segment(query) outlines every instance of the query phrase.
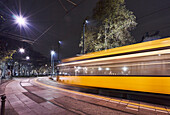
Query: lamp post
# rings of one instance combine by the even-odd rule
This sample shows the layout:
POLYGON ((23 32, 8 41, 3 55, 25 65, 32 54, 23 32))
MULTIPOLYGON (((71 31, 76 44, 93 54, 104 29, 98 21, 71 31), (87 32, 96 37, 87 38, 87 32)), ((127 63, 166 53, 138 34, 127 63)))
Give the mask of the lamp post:
POLYGON ((57 61, 59 64, 60 60, 60 56, 59 58, 60 55, 59 56, 60 51, 59 53, 60 49, 60 45, 62 44, 62 41, 58 41, 58 54, 57 58, 58 58, 57 60, 59 61, 57 61))
POLYGON ((89 20, 85 20, 83 24, 83 55, 85 52, 85 25, 90 22, 87 21, 89 20))
POLYGON ((51 74, 53 77, 54 73, 54 60, 53 56, 55 55, 55 51, 53 49, 51 52, 51 68, 52 66, 51 70, 52 74, 51 74))
MULTIPOLYGON (((57 59, 58 57, 57 62, 58 65, 60 62, 60 56, 59 58, 60 54, 59 56, 60 52, 59 54, 60 48, 61 43, 62 45, 62 41, 58 41, 58 54, 57 59)), ((57 65, 57 82, 59 79, 59 67, 57 65)))
MULTIPOLYGON (((20 35, 21 33, 21 27, 25 27, 23 28, 27 27, 28 23, 27 20, 28 19, 24 17, 20 14, 18 15, 13 15, 14 20, 15 24, 17 24, 20 28, 20 35)), ((25 51, 25 49, 21 48, 20 47, 19 51, 22 55, 25 51)), ((20 62, 19 65, 19 77, 21 72, 20 62)))
MULTIPOLYGON (((20 60, 22 60, 22 56, 21 55, 21 59, 19 59, 19 77, 21 74, 21 61, 20 60)), ((25 49, 23 48, 19 48, 19 52, 22 54, 25 53, 25 49)))
POLYGON ((108 29, 105 24, 105 50, 107 50, 107 35, 106 37, 107 29, 108 29))

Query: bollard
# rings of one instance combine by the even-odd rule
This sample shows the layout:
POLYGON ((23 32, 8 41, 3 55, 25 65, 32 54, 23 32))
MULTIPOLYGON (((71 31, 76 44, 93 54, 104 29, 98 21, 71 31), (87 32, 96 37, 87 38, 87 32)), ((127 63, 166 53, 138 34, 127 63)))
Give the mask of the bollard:
POLYGON ((5 101, 6 97, 5 94, 3 95, 1 95, 1 115, 5 115, 5 101))

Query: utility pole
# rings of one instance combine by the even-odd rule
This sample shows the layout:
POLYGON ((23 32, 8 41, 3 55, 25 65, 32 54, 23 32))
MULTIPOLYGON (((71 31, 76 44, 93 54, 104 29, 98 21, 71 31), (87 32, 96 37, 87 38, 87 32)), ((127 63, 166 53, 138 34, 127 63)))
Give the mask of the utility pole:
POLYGON ((105 24, 105 50, 107 50, 107 41, 106 32, 107 34, 106 30, 107 32, 106 28, 107 29, 105 24))
POLYGON ((84 44, 85 40, 84 42, 85 36, 85 21, 83 24, 83 54, 85 54, 85 50, 84 46, 85 42, 84 44))

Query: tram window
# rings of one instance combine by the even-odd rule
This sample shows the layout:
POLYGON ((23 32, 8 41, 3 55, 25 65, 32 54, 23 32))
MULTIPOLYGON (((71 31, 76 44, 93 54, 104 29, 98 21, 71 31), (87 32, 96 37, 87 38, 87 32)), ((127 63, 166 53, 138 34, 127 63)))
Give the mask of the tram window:
POLYGON ((125 63, 121 63, 111 64, 101 65, 99 66, 94 64, 93 66, 83 66, 85 67, 78 66, 76 66, 80 68, 75 68, 74 66, 70 66, 62 67, 60 69, 61 74, 66 73, 69 75, 74 75, 78 76, 83 75, 170 75, 170 60, 164 60, 158 61, 158 60, 156 61, 145 61, 139 62, 125 63))

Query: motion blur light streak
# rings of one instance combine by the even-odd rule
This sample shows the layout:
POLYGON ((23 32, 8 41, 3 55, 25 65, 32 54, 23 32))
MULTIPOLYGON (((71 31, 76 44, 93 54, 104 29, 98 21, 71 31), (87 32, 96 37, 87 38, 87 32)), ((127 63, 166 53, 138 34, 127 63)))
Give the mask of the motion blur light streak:
POLYGON ((100 67, 97 69, 100 71, 103 69, 100 67))
POLYGON ((170 94, 170 70, 169 72, 170 65, 167 63, 170 63, 170 42, 165 42, 170 40, 170 38, 166 38, 158 40, 140 43, 116 48, 87 54, 84 56, 76 57, 65 60, 63 66, 60 63, 60 70, 62 73, 66 71, 67 75, 60 75, 58 81, 63 83, 76 85, 80 86, 95 87, 101 88, 116 89, 124 91, 132 91, 162 94, 170 94), (74 66, 82 66, 83 68, 87 68, 87 71, 84 69, 78 72, 75 70, 74 66), (108 72, 107 68, 111 68, 108 72), (157 55, 161 53, 161 56, 157 55), (69 62, 73 60, 75 62, 69 62))
POLYGON ((151 52, 147 52, 134 54, 125 55, 119 56, 110 57, 98 59, 87 60, 79 62, 64 63, 57 65, 59 66, 63 66, 75 64, 85 63, 96 62, 109 60, 116 59, 120 59, 131 58, 135 57, 148 56, 162 54, 163 53, 168 54, 170 51, 170 49, 166 49, 166 50, 155 51, 151 52))
POLYGON ((106 70, 110 70, 110 68, 106 68, 106 70))

